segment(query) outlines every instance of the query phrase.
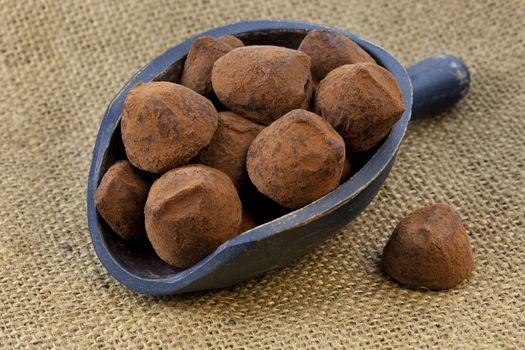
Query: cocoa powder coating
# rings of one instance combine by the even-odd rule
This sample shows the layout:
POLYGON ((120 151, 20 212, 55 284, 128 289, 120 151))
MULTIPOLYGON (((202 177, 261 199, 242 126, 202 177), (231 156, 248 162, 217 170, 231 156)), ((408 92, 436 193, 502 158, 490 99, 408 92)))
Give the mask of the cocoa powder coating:
POLYGON ((344 35, 336 31, 330 30, 313 30, 308 33, 299 46, 299 50, 304 52, 311 57, 311 68, 313 81, 320 82, 329 72, 338 67, 347 64, 361 63, 364 62, 376 63, 372 57, 356 43, 344 35))
POLYGON ((257 135, 264 127, 254 123, 232 112, 219 112, 219 122, 218 127, 213 137, 208 145, 199 152, 199 156, 200 162, 204 164, 222 171, 228 175, 232 180, 237 189, 244 183, 247 177, 246 164, 246 157, 249 145, 257 135))
POLYGON ((401 284, 413 289, 422 288, 436 290, 453 288, 472 273, 474 261, 470 243, 460 217, 452 207, 446 204, 436 204, 419 209, 407 216, 399 222, 383 251, 383 262, 386 272, 401 284))
POLYGON ((330 72, 320 83, 316 91, 315 100, 315 111, 329 122, 343 137, 349 150, 355 152, 369 150, 381 141, 388 133, 392 127, 401 117, 404 111, 404 103, 400 89, 393 75, 384 68, 372 63, 359 63, 348 65, 343 65, 330 72))
POLYGON ((272 46, 248 46, 235 49, 224 55, 215 62, 212 72, 212 83, 214 91, 221 102, 231 110, 257 123, 267 125, 292 110, 298 108, 308 108, 313 89, 311 80, 310 65, 310 57, 302 52, 282 47, 272 46))
POLYGON ((241 40, 233 36, 211 37, 213 36, 203 36, 196 39, 191 45, 183 70, 181 77, 180 84, 185 86, 193 90, 202 95, 208 96, 212 93, 211 74, 213 65, 217 59, 233 49, 239 47, 244 46, 241 40))
POLYGON ((95 203, 97 210, 100 215, 116 233, 126 240, 138 240, 145 237, 144 218, 144 208, 150 186, 150 183, 144 179, 134 170, 129 161, 125 160, 121 160, 112 165, 104 175, 95 193, 95 203))
POLYGON ((295 209, 299 208, 319 198, 336 188, 339 184, 343 170, 345 157, 345 147, 343 139, 325 120, 313 113, 303 110, 293 110, 264 129, 259 134, 250 145, 247 158, 247 166, 249 177, 258 190, 284 207, 295 209))
POLYGON ((138 168, 155 173, 161 173, 185 164, 209 143, 218 125, 218 114, 213 105, 209 100, 186 87, 168 82, 151 82, 147 83, 140 83, 133 87, 126 98, 121 123, 122 139, 129 161, 138 168))
POLYGON ((154 249, 160 258, 170 264, 180 268, 186 268, 194 264, 209 254, 221 244, 239 233, 241 223, 242 209, 240 199, 232 182, 228 176, 220 171, 203 165, 188 165, 167 172, 154 182, 149 193, 145 207, 145 221, 147 235, 154 249))

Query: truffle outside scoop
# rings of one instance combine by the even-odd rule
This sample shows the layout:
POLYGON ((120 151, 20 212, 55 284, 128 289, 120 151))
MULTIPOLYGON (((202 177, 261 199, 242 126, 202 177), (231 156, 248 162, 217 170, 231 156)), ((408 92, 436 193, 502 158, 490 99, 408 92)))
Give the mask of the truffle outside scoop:
POLYGON ((386 272, 401 284, 413 289, 422 288, 436 290, 453 288, 472 273, 474 266, 474 258, 467 234, 459 216, 453 208, 446 204, 435 204, 417 210, 408 215, 399 222, 384 249, 382 258, 386 272))

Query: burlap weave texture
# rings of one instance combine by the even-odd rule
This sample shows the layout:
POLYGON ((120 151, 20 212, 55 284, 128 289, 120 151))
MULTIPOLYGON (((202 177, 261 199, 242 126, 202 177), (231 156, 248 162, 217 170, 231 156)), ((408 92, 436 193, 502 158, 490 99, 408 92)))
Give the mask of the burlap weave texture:
POLYGON ((525 37, 525 1, 431 1, 275 1, 96 1, 2 0, 0 10, 0 348, 124 348, 315 348, 525 348, 525 37), (339 26, 382 45, 407 66, 432 54, 453 53, 463 58, 472 71, 472 87, 468 96, 452 109, 434 117, 412 121, 390 177, 372 204, 353 222, 331 240, 292 265, 256 280, 223 290, 171 297, 155 298, 131 293, 112 279, 98 261, 91 246, 87 228, 85 194, 92 149, 104 110, 119 88, 145 63, 189 36, 218 25, 261 17, 303 20, 339 26), (379 255, 396 222, 410 210, 437 200, 452 203, 463 218, 474 248, 476 267, 474 274, 457 288, 446 292, 417 292, 403 289, 383 275, 379 255))

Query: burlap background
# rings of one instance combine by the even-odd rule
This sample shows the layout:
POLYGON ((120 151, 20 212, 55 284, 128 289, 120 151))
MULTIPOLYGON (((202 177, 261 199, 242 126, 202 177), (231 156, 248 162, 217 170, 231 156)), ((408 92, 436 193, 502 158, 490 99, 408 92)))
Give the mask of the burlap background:
POLYGON ((524 196, 525 130, 525 3, 521 1, 285 1, 268 0, 260 2, 230 0, 176 1, 11 1, 0 1, 0 348, 205 348, 329 348, 338 347, 399 348, 410 347, 525 348, 525 200, 524 196), (461 56, 471 68, 473 82, 470 94, 454 109, 433 118, 412 121, 393 171, 377 198, 361 216, 333 239, 293 265, 259 279, 224 290, 172 297, 156 298, 134 294, 110 278, 93 253, 87 228, 85 198, 88 169, 99 123, 107 104, 118 90, 143 64, 187 37, 217 25, 254 18, 283 18, 313 21, 340 26, 381 44, 407 65, 432 54, 448 52, 461 56), (396 222, 408 211, 434 201, 448 201, 458 208, 469 231, 476 257, 476 271, 469 280, 449 292, 416 292, 403 289, 385 277, 380 266, 380 252, 396 222))

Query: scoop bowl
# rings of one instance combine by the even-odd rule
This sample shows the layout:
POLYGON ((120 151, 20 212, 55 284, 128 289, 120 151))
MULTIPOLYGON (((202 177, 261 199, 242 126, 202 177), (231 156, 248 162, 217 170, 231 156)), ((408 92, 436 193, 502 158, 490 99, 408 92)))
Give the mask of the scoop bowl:
POLYGON ((225 287, 263 274, 268 271, 285 265, 322 243, 355 218, 376 195, 391 169, 411 116, 435 113, 453 104, 467 93, 470 81, 470 75, 464 63, 456 57, 447 55, 436 56, 423 61, 406 70, 397 60, 384 49, 352 33, 335 28, 312 23, 279 21, 250 21, 223 26, 195 36, 169 50, 145 66, 126 84, 109 105, 101 124, 96 141, 88 182, 87 202, 88 206, 88 223, 94 248, 99 259, 114 278, 133 291, 153 295, 171 294, 225 287), (296 48, 309 30, 327 28, 339 31, 356 42, 396 77, 402 92, 405 106, 404 114, 365 165, 347 181, 331 192, 309 205, 247 231, 226 242, 197 264, 182 271, 163 262, 147 243, 131 244, 124 242, 117 236, 97 213, 94 199, 96 189, 104 173, 116 160, 125 158, 120 133, 120 118, 127 93, 137 82, 166 81, 178 82, 185 58, 194 39, 203 35, 236 35, 247 45, 274 45, 296 48))

